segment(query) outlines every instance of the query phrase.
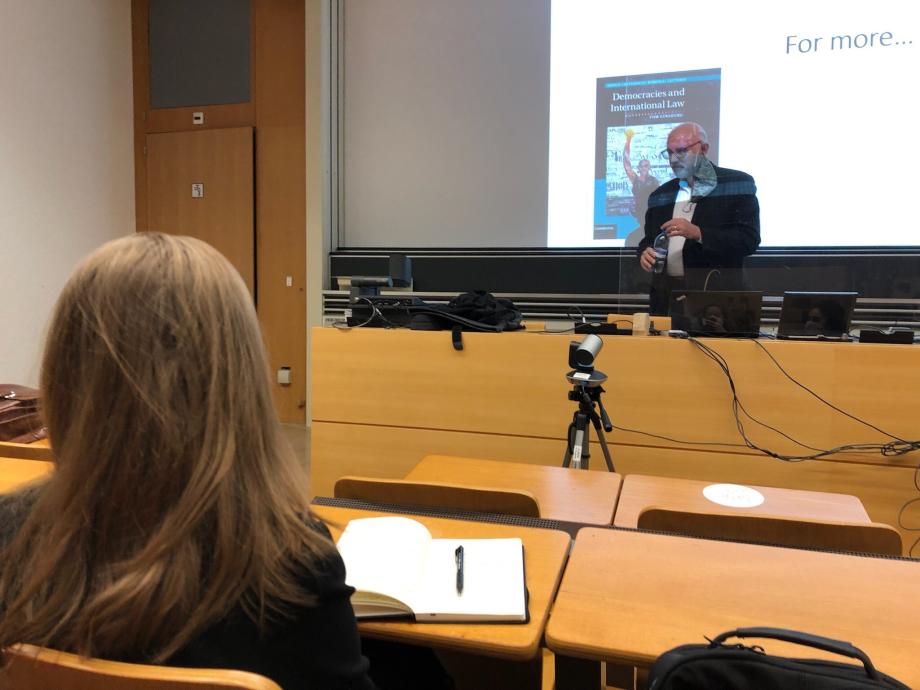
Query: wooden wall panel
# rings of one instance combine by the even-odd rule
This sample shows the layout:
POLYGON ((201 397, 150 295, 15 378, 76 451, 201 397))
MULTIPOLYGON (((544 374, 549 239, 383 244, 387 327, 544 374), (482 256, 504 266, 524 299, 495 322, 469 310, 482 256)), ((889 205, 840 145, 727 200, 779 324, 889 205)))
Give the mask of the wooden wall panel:
POLYGON ((220 251, 235 267, 252 293, 255 287, 253 189, 253 133, 250 127, 148 134, 147 140, 148 230, 193 236, 208 243, 220 251), (192 198, 191 189, 193 183, 203 184, 204 197, 192 198))
MULTIPOLYGON (((350 330, 319 328, 313 330, 313 419, 319 421, 337 421, 562 439, 576 406, 566 398, 571 387, 566 380, 569 335, 521 333, 463 333, 464 351, 453 350, 449 333, 366 328, 350 330)), ((732 412, 729 384, 721 370, 689 341, 668 338, 608 337, 595 365, 609 376, 604 401, 614 425, 706 445, 713 450, 758 454, 743 446, 732 412), (737 444, 726 449, 717 443, 737 444)), ((768 341, 761 344, 794 377, 841 408, 907 439, 920 439, 920 347, 886 345, 768 341)), ((731 339, 707 339, 706 344, 723 355, 731 369, 739 396, 748 411, 763 421, 817 448, 831 448, 846 443, 880 443, 891 439, 827 407, 784 376, 756 342, 731 339)), ((746 421, 747 434, 763 445, 784 454, 811 453, 775 432, 746 421)), ((915 466, 920 453, 896 457, 863 452, 833 455, 835 461, 872 463, 887 466, 915 466)), ((610 439, 619 443, 680 447, 676 443, 616 430, 610 439)))
POLYGON ((135 212, 137 232, 147 230, 147 215, 146 124, 149 100, 149 55, 147 38, 148 34, 148 8, 149 0, 132 0, 131 24, 132 28, 133 119, 134 123, 135 212))
POLYGON ((564 448, 563 441, 490 434, 482 434, 424 429, 411 429, 314 421, 311 428, 311 492, 315 495, 332 495, 335 481, 344 474, 390 478, 402 478, 427 454, 451 455, 547 465, 561 465, 564 448))
MULTIPOLYGON (((146 134, 161 132, 194 131, 225 128, 251 126, 255 125, 254 102, 223 105, 207 105, 178 108, 151 109, 149 98, 149 76, 148 17, 150 0, 132 0, 132 56, 134 120, 136 231, 148 230, 147 193, 146 134), (195 126, 192 122, 192 112, 204 112, 204 124, 195 126)), ((250 45, 254 56, 255 31, 250 45)), ((253 92, 256 85, 253 78, 253 92)))
POLYGON ((303 0, 256 0, 254 7, 256 42, 255 66, 256 161, 257 177, 256 188, 258 309, 273 371, 284 365, 291 368, 291 386, 274 386, 275 406, 284 422, 305 422, 306 388, 306 187, 305 114, 305 12, 303 0))
POLYGON ((150 110, 147 32, 149 0, 132 0, 132 27, 135 133, 136 230, 148 230, 146 136, 152 133, 194 131, 250 126, 255 127, 256 185, 255 289, 258 310, 273 372, 281 366, 291 366, 292 384, 285 387, 273 382, 274 401, 282 422, 305 422, 306 377, 306 320, 305 141, 305 10, 303 0, 252 0, 252 99, 249 103, 150 110), (192 125, 191 116, 194 111, 204 111, 205 125, 192 125))
POLYGON ((255 120, 255 112, 254 103, 248 103, 206 106, 198 106, 152 110, 148 114, 146 125, 148 132, 199 131, 210 129, 232 128, 252 125, 255 120), (202 112, 204 116, 204 123, 200 125, 193 124, 192 117, 194 112, 202 112))

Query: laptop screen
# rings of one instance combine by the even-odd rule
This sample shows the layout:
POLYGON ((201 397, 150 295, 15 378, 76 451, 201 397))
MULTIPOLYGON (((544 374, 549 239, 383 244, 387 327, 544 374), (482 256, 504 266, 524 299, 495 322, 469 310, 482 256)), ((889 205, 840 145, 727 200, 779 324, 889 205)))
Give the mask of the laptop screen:
POLYGON ((777 336, 790 338, 818 338, 839 339, 849 332, 853 312, 857 296, 856 292, 785 292, 783 299, 777 336))
POLYGON ((715 337, 757 337, 760 331, 762 292, 754 291, 674 291, 671 296, 670 311, 672 329, 687 331, 689 335, 715 337))

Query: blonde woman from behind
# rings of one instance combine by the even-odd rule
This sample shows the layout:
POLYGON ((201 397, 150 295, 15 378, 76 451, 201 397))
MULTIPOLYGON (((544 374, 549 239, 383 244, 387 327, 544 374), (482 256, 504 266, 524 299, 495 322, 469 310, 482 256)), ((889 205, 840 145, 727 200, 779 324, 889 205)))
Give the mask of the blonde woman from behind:
POLYGON ((0 646, 27 642, 100 658, 186 666, 237 668, 267 675, 286 688, 372 688, 344 581, 344 567, 323 526, 310 517, 304 473, 284 442, 272 407, 266 358, 251 297, 234 268, 212 247, 191 238, 141 233, 105 244, 78 267, 61 294, 48 333, 41 374, 44 413, 57 467, 51 478, 0 499, 0 646))

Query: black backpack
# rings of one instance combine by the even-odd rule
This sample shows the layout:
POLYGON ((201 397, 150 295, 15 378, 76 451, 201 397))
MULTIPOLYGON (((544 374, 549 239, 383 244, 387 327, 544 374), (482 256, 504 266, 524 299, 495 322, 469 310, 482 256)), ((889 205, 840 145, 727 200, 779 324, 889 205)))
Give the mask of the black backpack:
POLYGON ((480 290, 463 293, 452 299, 446 306, 436 305, 414 306, 412 310, 413 316, 409 327, 416 330, 451 330, 454 348, 462 351, 461 331, 502 332, 508 330, 517 330, 522 328, 522 314, 510 300, 495 297, 490 293, 480 290))
POLYGON ((775 628, 742 628, 719 635, 706 644, 688 644, 677 647, 661 655, 652 666, 649 677, 649 690, 700 690, 714 688, 722 690, 785 690, 789 688, 800 690, 860 690, 872 688, 907 689, 906 685, 876 670, 868 656, 850 643, 794 631, 775 628), (830 661, 783 657, 766 654, 761 647, 725 643, 728 638, 760 638, 780 640, 826 651, 859 660, 863 666, 830 661))
POLYGON ((522 328, 522 314, 510 300, 496 297, 485 291, 478 290, 471 292, 463 293, 450 300, 447 306, 447 312, 452 315, 471 320, 483 325, 494 326, 496 331, 515 330, 522 328))

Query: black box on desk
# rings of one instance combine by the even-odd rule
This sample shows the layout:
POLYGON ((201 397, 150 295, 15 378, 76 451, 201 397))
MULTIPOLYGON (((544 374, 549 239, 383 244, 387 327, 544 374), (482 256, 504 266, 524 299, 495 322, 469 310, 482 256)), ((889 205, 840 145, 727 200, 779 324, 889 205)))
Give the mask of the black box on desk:
POLYGON ((859 342, 874 343, 903 344, 912 344, 914 341, 914 334, 913 330, 906 328, 891 328, 882 330, 870 329, 861 329, 859 332, 859 342))
POLYGON ((421 302, 417 298, 382 296, 374 296, 360 298, 350 301, 346 315, 346 321, 349 326, 380 327, 407 327, 413 318, 413 308, 421 302))
POLYGON ((576 323, 574 327, 574 334, 581 334, 616 335, 632 335, 632 330, 620 328, 615 324, 609 323, 586 322, 584 323, 576 323))

